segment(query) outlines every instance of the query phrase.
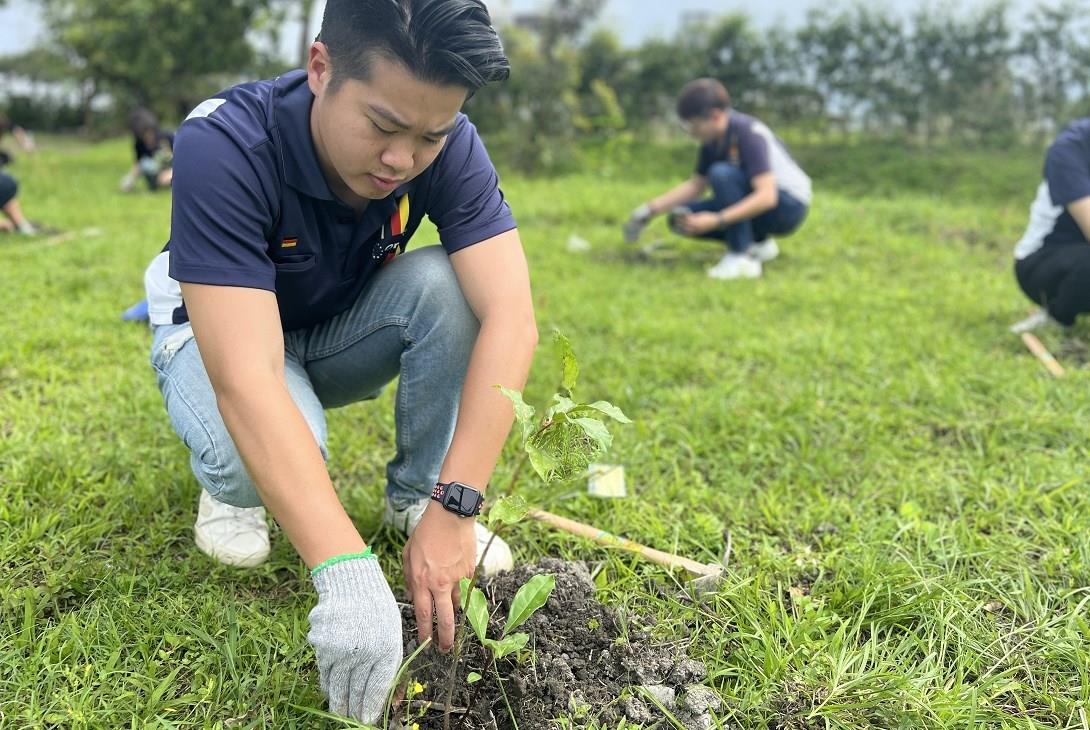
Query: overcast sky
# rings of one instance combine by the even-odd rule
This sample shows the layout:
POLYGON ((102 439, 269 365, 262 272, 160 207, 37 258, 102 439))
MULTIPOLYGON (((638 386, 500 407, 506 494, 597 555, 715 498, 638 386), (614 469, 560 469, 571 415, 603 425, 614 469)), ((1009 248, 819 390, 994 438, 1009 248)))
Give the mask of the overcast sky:
MULTIPOLYGON (((737 0, 609 0, 599 21, 617 32, 626 43, 633 45, 650 36, 672 37, 683 11, 708 10, 718 13, 741 11, 747 12, 759 28, 779 25, 794 25, 805 15, 806 9, 815 5, 828 5, 827 0, 762 0, 756 3, 737 0)), ((0 10, 0 56, 32 47, 42 31, 36 4, 29 0, 9 0, 7 6, 0 10)), ((486 0, 490 7, 516 12, 533 10, 547 4, 546 0, 486 0)), ((919 7, 921 0, 887 0, 886 5, 897 12, 919 7)), ((297 34, 297 26, 285 29, 284 37, 288 46, 284 53, 289 54, 297 34)), ((982 5, 986 0, 955 0, 954 7, 963 9, 982 5)), ((1013 0, 1015 9, 1029 9, 1033 0, 1013 0)), ((317 2, 313 27, 317 25, 323 3, 317 2)))

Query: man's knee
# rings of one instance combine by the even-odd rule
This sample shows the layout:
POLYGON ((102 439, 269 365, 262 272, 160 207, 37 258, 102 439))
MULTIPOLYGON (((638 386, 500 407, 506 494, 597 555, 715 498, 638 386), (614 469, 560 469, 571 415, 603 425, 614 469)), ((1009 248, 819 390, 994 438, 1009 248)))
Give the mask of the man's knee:
MULTIPOLYGON (((159 384, 172 425, 190 453, 191 468, 200 485, 216 500, 238 507, 260 507, 262 501, 219 411, 215 393, 205 371, 200 353, 189 326, 163 328, 156 333, 152 361, 159 375, 159 384)), ((325 442, 324 416, 316 398, 307 399, 302 385, 289 376, 288 389, 307 422, 324 459, 328 458, 325 442)))
POLYGON ((411 262, 413 269, 413 280, 420 289, 419 310, 416 314, 440 325, 446 336, 454 340, 474 342, 479 329, 479 322, 467 301, 446 252, 439 246, 432 246, 414 251, 416 258, 411 262))
POLYGON ((210 435, 196 443, 186 442, 191 451, 191 465, 195 476, 202 487, 216 500, 237 507, 248 508, 262 506, 262 501, 241 457, 225 430, 218 439, 210 435))
POLYGON ((748 183, 744 172, 738 167, 725 162, 719 162, 714 164, 708 169, 707 178, 709 183, 713 188, 717 188, 721 186, 727 186, 740 189, 746 187, 748 183))

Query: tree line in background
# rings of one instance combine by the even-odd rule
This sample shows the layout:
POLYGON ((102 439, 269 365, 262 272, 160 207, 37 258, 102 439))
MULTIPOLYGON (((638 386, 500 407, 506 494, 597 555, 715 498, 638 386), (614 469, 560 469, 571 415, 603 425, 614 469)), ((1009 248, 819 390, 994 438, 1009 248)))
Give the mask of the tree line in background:
MULTIPOLYGON (((928 4, 906 14, 864 3, 814 8, 791 28, 758 29, 745 14, 733 13, 683 27, 671 39, 653 39, 630 49, 596 20, 606 0, 552 0, 533 26, 500 28, 514 70, 510 82, 478 93, 466 107, 491 146, 502 148, 508 161, 527 171, 562 166, 571 159, 574 138, 616 139, 672 123, 674 96, 686 81, 699 76, 719 77, 730 89, 736 106, 783 126, 821 137, 860 133, 901 137, 925 144, 934 140, 1002 144, 1047 138, 1060 124, 1089 112, 1090 89, 1090 0, 1054 0, 1016 18, 1010 4, 1001 0, 970 9, 928 4)), ((50 88, 62 83, 69 91, 63 102, 29 96, 9 99, 10 112, 29 126, 58 127, 117 123, 134 104, 152 106, 166 119, 176 119, 214 90, 244 79, 272 75, 296 65, 257 49, 278 47, 285 19, 308 17, 314 0, 41 0, 49 40, 27 54, 0 59, 0 72, 50 88)), ((297 46, 301 59, 311 38, 305 28, 297 46)))

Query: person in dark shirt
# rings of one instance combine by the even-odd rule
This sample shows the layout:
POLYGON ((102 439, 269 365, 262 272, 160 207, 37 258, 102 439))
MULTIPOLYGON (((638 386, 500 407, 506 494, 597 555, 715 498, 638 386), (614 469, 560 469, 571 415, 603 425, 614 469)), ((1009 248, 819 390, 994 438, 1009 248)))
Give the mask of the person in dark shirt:
POLYGON ((139 178, 143 177, 150 191, 171 187, 173 173, 172 164, 174 140, 174 134, 167 130, 161 128, 155 115, 147 109, 138 109, 130 116, 130 129, 133 135, 135 160, 131 170, 123 177, 119 188, 124 192, 131 192, 139 178))
POLYGON ((486 573, 512 566, 511 550, 490 532, 474 518, 515 417, 498 384, 519 391, 525 384, 537 339, 527 264, 513 216, 477 130, 460 110, 468 95, 509 75, 509 63, 482 0, 329 0, 305 70, 228 89, 198 105, 177 130, 169 242, 144 275, 153 335, 151 359, 171 422, 190 453, 191 468, 201 488, 194 534, 197 547, 222 563, 254 567, 270 554, 266 507, 307 565, 318 597, 308 635, 331 710, 370 723, 379 719, 402 658, 401 613, 382 570, 337 496, 325 460, 330 457, 324 410, 372 398, 397 379, 395 454, 387 466, 384 521, 408 536, 401 558, 421 642, 437 631, 437 644, 444 652, 453 646, 456 589, 482 556, 486 573), (426 216, 437 227, 440 244, 405 250, 426 216))
POLYGON ((33 235, 37 234, 37 228, 26 217, 17 198, 18 186, 17 179, 0 169, 0 209, 4 216, 0 220, 0 232, 17 232, 24 235, 33 235))
POLYGON ((1017 334, 1053 322, 1066 327, 1074 324, 1078 315, 1090 312, 1090 118, 1082 118, 1072 123, 1059 133, 1045 155, 1043 177, 1031 207, 1028 227, 1014 249, 1016 280, 1024 293, 1042 308, 1011 328, 1017 334))
MULTIPOLYGON (((0 212, 4 213, 0 220, 0 232, 16 232, 26 235, 34 235, 38 232, 36 226, 27 219, 17 198, 19 184, 16 178, 3 169, 13 160, 10 153, 0 148, 0 212)), ((33 139, 26 130, 15 124, 4 114, 0 114, 0 142, 9 132, 24 151, 31 152, 35 150, 33 139)))
POLYGON ((708 271, 710 277, 718 279, 755 278, 762 274, 762 264, 778 256, 779 248, 772 236, 793 233, 806 217, 812 198, 811 180, 791 157, 784 145, 762 121, 732 109, 727 89, 716 79, 704 78, 687 83, 678 96, 677 112, 687 132, 702 143, 693 177, 634 210, 625 227, 625 239, 633 243, 654 216, 668 212, 671 229, 682 235, 719 240, 729 248, 718 264, 708 271), (710 186, 711 197, 699 200, 710 186))

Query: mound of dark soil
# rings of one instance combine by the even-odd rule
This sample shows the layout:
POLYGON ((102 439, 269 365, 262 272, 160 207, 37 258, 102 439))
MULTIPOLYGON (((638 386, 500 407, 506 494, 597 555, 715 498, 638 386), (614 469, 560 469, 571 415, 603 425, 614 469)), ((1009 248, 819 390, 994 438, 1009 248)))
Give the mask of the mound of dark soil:
MULTIPOLYGON (((547 603, 520 628, 532 637, 523 652, 498 660, 498 675, 487 663, 487 656, 474 638, 468 636, 453 694, 451 728, 464 716, 463 728, 505 730, 517 728, 521 730, 550 730, 558 718, 572 719, 575 728, 591 721, 614 728, 622 718, 633 723, 649 725, 666 719, 660 705, 688 728, 712 728, 712 715, 720 706, 719 695, 701 683, 707 674, 703 664, 676 653, 676 648, 653 645, 637 616, 623 624, 614 611, 595 600, 595 587, 585 564, 547 558, 536 565, 522 566, 481 583, 492 612, 488 636, 498 639, 512 599, 519 588, 534 575, 548 573, 556 575, 556 586, 547 603), (472 685, 465 682, 472 671, 484 677, 472 685)), ((423 692, 402 704, 400 721, 409 726, 416 722, 422 730, 441 728, 452 658, 427 649, 412 664, 409 681, 423 686, 423 692)), ((406 657, 417 648, 415 621, 410 607, 403 611, 406 657)))

